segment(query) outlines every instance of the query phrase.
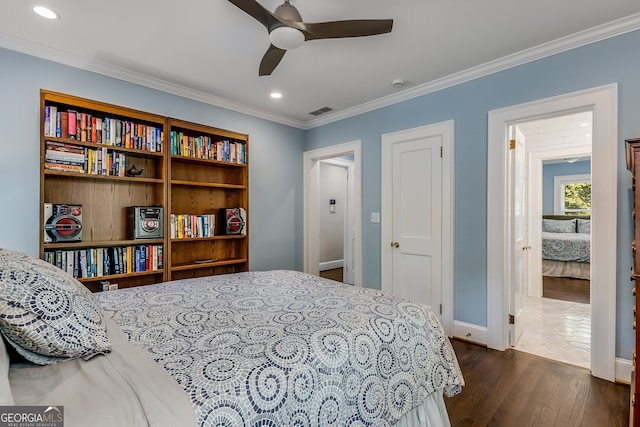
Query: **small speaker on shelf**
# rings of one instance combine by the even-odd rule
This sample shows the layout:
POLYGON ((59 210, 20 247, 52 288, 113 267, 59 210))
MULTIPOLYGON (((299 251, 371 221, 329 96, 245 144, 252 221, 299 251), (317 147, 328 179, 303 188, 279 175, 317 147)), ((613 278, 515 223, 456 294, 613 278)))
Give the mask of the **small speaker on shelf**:
POLYGON ((44 203, 44 243, 67 242, 75 242, 82 241, 82 205, 73 205, 44 203))
POLYGON ((221 210, 221 219, 220 226, 225 228, 224 229, 225 234, 230 235, 242 235, 246 234, 246 210, 243 208, 226 208, 221 210))
POLYGON ((158 206, 149 206, 145 207, 127 207, 127 218, 128 236, 132 239, 155 239, 163 237, 163 208, 158 206))

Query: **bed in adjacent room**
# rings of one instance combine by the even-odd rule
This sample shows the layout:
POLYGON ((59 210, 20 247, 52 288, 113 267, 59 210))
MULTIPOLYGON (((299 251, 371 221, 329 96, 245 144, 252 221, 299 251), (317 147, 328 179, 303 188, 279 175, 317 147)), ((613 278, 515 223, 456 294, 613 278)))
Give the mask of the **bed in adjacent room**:
POLYGON ((565 277, 590 280, 591 222, 589 217, 580 217, 560 215, 544 215, 542 221, 542 260, 543 276, 565 277))
POLYGON ((92 295, 74 279, 45 262, 10 251, 0 249, 0 327, 11 351, 11 364, 8 373, 8 394, 18 404, 63 405, 69 426, 80 425, 83 416, 89 416, 93 425, 115 425, 124 416, 138 417, 141 425, 260 426, 360 426, 364 425, 449 426, 443 395, 457 395, 464 383, 453 349, 434 312, 426 307, 370 289, 355 287, 294 271, 250 272, 183 280, 92 295), (51 386, 31 395, 27 392, 46 379, 51 386), (19 319, 29 318, 36 330, 19 319))

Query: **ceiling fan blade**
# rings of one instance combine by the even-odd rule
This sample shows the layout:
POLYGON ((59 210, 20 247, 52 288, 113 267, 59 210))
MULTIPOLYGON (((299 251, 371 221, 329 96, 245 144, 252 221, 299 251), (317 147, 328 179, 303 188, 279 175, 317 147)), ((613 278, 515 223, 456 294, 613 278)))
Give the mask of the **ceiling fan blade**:
POLYGON ((230 2, 265 26, 269 32, 275 28, 286 24, 270 11, 266 9, 255 0, 229 0, 230 2))
POLYGON ((261 62, 259 68, 259 76, 270 75, 280 62, 287 50, 280 49, 272 45, 270 45, 261 62))
POLYGON ((391 32, 393 24, 393 19, 383 19, 381 20, 352 20, 336 21, 317 23, 291 22, 290 26, 298 29, 304 33, 306 40, 337 38, 358 37, 382 34, 391 32))

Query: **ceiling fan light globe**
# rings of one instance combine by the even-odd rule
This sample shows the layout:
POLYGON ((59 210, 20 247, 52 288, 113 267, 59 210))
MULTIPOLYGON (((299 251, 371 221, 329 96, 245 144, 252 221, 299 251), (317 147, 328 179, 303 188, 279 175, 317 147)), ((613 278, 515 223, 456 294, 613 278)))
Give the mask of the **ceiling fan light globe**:
POLYGON ((291 27, 283 26, 272 30, 269 36, 271 44, 280 49, 289 50, 301 47, 305 40, 304 34, 300 31, 291 27))

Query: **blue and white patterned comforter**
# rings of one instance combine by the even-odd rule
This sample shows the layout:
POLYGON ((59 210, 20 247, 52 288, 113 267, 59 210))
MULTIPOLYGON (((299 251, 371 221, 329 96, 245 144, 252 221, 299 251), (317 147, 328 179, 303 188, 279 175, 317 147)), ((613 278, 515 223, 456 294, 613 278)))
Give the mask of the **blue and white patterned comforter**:
POLYGON ((463 384, 463 378, 453 350, 437 318, 430 308, 365 288, 353 287, 295 271, 271 271, 242 273, 184 280, 96 294, 102 307, 128 335, 130 340, 139 344, 178 382, 189 396, 202 426, 336 426, 391 425, 433 391, 442 390, 449 396, 457 394, 463 384))
POLYGON ((586 263, 590 263, 590 234, 574 233, 566 233, 542 232, 542 255, 543 259, 561 261, 569 261, 586 263))

